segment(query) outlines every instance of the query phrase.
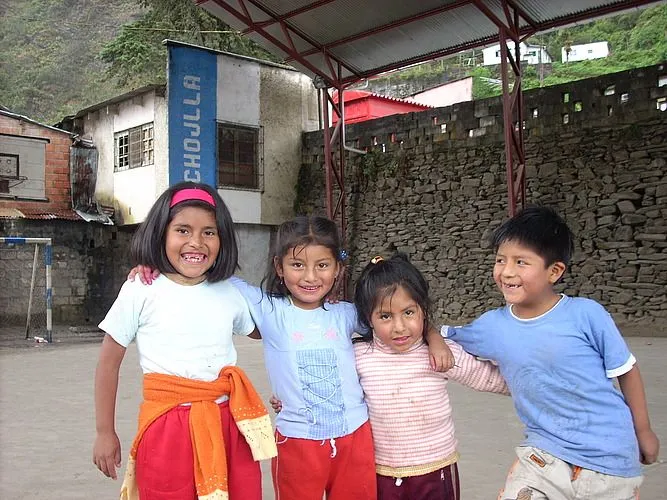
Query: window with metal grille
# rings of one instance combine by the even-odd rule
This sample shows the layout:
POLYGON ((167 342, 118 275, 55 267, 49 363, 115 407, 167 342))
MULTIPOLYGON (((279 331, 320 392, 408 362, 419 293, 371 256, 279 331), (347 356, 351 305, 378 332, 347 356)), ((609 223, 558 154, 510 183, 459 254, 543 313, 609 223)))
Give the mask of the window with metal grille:
POLYGON ((260 189, 261 145, 261 129, 259 128, 219 123, 217 131, 218 145, 218 185, 223 186, 254 189, 260 189))
POLYGON ((144 125, 132 128, 115 134, 115 157, 114 172, 122 171, 130 169, 154 164, 154 140, 153 142, 154 130, 153 123, 149 123, 144 125))

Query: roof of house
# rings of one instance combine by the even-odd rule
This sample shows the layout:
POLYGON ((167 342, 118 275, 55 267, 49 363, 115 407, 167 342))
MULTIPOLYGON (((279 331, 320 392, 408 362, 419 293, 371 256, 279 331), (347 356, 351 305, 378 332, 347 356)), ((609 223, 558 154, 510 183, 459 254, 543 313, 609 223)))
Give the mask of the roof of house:
MULTIPOLYGON (((345 103, 348 103, 368 98, 378 100, 407 104, 424 109, 431 109, 433 106, 422 104, 409 99, 403 99, 395 98, 367 91, 359 90, 346 90, 344 93, 345 99, 345 103)), ((333 97, 334 102, 338 102, 338 94, 334 90, 333 97)))
POLYGON ((127 100, 133 97, 145 94, 152 91, 160 92, 164 93, 166 86, 163 84, 149 84, 142 87, 137 88, 123 94, 111 98, 96 104, 94 104, 78 111, 72 118, 79 118, 86 115, 86 114, 127 100))
POLYGON ((195 48, 207 51, 213 53, 227 56, 239 59, 258 63, 263 65, 275 67, 286 70, 293 71, 299 71, 299 70, 290 65, 278 63, 253 57, 220 50, 213 49, 206 47, 179 41, 166 39, 162 42, 167 45, 181 46, 195 48))
POLYGON ((27 209, 23 208, 19 209, 11 207, 0 207, 0 219, 20 219, 47 220, 68 220, 83 221, 84 219, 77 214, 74 210, 47 210, 27 209))
POLYGON ((3 107, 0 110, 0 115, 8 116, 8 117, 23 121, 39 126, 46 128, 53 131, 62 133, 70 136, 74 135, 69 132, 59 128, 49 125, 40 122, 20 114, 14 113, 3 107))

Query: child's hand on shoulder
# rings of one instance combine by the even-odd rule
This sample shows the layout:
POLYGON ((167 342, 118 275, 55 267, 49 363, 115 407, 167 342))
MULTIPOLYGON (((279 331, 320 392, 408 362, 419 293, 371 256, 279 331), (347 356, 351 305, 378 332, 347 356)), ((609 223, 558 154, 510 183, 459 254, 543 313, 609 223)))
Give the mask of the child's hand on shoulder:
POLYGON ((431 326, 429 326, 426 335, 428 346, 430 364, 432 369, 439 372, 445 372, 451 369, 455 364, 455 359, 449 347, 440 333, 431 326))
POLYGON ((642 464, 648 465, 657 461, 659 453, 659 441, 653 430, 649 428, 649 429, 637 432, 637 436, 640 452, 640 460, 642 464))
POLYGON ((160 275, 160 271, 157 269, 152 269, 148 266, 138 265, 131 269, 131 270, 128 274, 127 279, 133 282, 138 274, 141 283, 145 285, 149 285, 160 275))

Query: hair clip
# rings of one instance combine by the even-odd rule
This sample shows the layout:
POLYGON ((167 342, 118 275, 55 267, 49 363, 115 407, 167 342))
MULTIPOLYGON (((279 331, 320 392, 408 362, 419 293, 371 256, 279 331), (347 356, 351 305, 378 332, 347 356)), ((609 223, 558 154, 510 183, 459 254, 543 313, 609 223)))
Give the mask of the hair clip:
POLYGON ((347 251, 343 249, 342 248, 339 252, 339 257, 340 261, 344 261, 343 262, 347 260, 349 256, 347 251))
POLYGON ((372 264, 376 264, 384 260, 383 257, 378 255, 378 256, 373 257, 370 261, 372 264))

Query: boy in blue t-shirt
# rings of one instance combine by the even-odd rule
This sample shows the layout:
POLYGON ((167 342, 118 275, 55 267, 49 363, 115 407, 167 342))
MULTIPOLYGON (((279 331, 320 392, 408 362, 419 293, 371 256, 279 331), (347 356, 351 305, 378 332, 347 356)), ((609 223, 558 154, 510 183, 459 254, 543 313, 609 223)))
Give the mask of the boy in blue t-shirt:
POLYGON ((563 500, 588 499, 613 500, 638 498, 638 490, 642 480, 640 463, 649 464, 657 461, 659 442, 650 425, 643 384, 636 362, 608 312, 595 301, 556 293, 553 288, 565 272, 574 248, 572 233, 564 221, 551 208, 531 207, 525 209, 502 225, 493 235, 492 243, 496 254, 493 276, 507 303, 505 307, 487 312, 467 326, 455 328, 443 327, 443 334, 462 345, 469 353, 496 361, 510 389, 518 416, 525 426, 525 440, 516 450, 518 458, 511 470, 499 499, 563 500), (614 387, 613 378, 618 378, 620 392, 614 387))

